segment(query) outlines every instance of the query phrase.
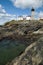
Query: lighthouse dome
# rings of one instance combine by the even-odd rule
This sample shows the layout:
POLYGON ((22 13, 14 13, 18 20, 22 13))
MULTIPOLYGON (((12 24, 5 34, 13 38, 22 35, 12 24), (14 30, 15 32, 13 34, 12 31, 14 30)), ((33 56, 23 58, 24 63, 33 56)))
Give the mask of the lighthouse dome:
POLYGON ((32 7, 31 11, 35 11, 34 7, 33 9, 32 7))

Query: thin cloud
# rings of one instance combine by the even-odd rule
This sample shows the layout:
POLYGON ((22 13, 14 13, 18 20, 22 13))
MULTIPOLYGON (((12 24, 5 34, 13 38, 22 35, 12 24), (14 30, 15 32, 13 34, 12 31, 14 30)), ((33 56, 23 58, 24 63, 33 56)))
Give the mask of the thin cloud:
POLYGON ((14 15, 8 14, 1 4, 0 5, 0 25, 3 24, 8 21, 12 20, 16 18, 16 15, 14 15))
POLYGON ((0 5, 0 13, 6 13, 5 9, 3 8, 1 4, 0 5))
POLYGON ((43 12, 41 11, 40 10, 39 17, 42 18, 43 18, 43 12))

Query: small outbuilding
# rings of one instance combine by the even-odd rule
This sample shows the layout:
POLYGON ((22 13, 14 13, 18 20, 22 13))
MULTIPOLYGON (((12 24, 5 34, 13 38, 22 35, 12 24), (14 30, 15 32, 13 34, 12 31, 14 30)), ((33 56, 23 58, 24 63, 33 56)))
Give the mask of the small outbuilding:
POLYGON ((26 19, 27 20, 31 20, 31 16, 27 16, 26 19))

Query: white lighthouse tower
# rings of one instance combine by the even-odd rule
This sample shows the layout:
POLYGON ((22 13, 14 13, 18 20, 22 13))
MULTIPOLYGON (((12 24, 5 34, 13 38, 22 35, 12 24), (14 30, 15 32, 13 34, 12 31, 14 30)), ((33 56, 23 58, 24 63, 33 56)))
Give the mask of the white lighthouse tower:
POLYGON ((35 9, 33 7, 31 10, 31 20, 34 20, 35 18, 35 9))

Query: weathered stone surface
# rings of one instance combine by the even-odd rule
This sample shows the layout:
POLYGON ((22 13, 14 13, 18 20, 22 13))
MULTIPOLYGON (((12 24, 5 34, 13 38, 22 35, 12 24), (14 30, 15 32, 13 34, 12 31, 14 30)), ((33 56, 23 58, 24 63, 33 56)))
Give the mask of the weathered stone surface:
POLYGON ((43 23, 42 23, 38 21, 24 21, 28 23, 22 23, 24 22, 20 23, 15 23, 14 25, 14 20, 12 24, 12 21, 10 24, 10 22, 5 25, 4 24, 1 28, 0 26, 0 42, 2 39, 2 42, 4 38, 7 38, 15 40, 15 39, 18 40, 19 40, 19 42, 28 46, 25 51, 21 54, 19 55, 21 56, 19 56, 13 60, 11 61, 13 62, 9 62, 5 65, 40 65, 42 63, 43 65, 43 32, 42 34, 43 30, 43 23), (40 32, 41 30, 41 34, 40 32))
MULTIPOLYGON (((40 65, 40 63, 42 63, 42 65, 43 65, 43 37, 41 37, 38 41, 31 44, 30 46, 27 47, 23 54, 21 54, 21 56, 18 57, 17 59, 15 59, 15 62, 13 62, 13 64, 11 64, 11 65, 40 65)), ((10 64, 9 65, 10 65, 10 64)))

